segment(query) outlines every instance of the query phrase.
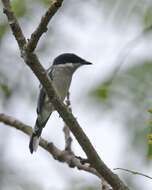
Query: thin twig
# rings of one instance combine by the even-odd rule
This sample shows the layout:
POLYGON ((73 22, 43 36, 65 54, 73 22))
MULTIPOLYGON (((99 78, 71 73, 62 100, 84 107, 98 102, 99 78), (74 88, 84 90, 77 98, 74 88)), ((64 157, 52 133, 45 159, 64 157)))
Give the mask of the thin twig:
POLYGON ((34 51, 40 38, 44 32, 45 33, 47 30, 47 26, 49 22, 54 15, 62 4, 63 0, 51 0, 50 5, 48 9, 44 15, 45 16, 42 16, 41 20, 38 26, 34 32, 32 33, 27 45, 27 49, 32 52, 33 51, 34 51))
POLYGON ((14 14, 11 8, 10 1, 8 0, 2 0, 3 6, 4 4, 3 12, 7 15, 8 21, 9 24, 11 29, 12 29, 13 34, 15 37, 15 38, 17 41, 20 49, 24 49, 24 47, 26 44, 26 40, 24 36, 21 28, 17 20, 17 19, 14 14))
POLYGON ((114 168, 114 170, 122 170, 130 173, 134 175, 139 175, 147 178, 152 179, 152 177, 149 176, 145 174, 135 171, 123 168, 114 168))

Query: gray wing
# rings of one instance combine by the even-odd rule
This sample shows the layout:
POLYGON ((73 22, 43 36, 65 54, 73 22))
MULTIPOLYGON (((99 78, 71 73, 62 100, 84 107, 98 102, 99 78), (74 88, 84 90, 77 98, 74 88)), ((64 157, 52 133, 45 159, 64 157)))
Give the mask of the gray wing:
MULTIPOLYGON (((40 114, 42 110, 42 106, 43 107, 46 96, 46 93, 43 87, 40 85, 40 93, 38 98, 37 109, 37 114, 40 114)), ((52 66, 47 70, 48 76, 49 76, 52 81, 53 79, 53 72, 52 74, 53 69, 52 66)))

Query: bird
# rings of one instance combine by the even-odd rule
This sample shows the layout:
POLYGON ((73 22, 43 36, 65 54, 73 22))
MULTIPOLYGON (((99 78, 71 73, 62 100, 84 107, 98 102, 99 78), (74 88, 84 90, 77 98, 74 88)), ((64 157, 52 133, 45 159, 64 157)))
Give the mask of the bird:
MULTIPOLYGON (((92 63, 84 59, 73 53, 63 53, 56 57, 53 61, 53 63, 46 71, 49 77, 50 78, 55 89, 57 94, 61 101, 64 101, 69 91, 70 86, 74 72, 80 67, 84 65, 91 65, 92 63)), ((38 147, 43 128, 44 128, 49 118, 53 111, 55 111, 54 107, 50 101, 45 90, 41 84, 40 86, 40 90, 38 98, 37 107, 37 117, 33 131, 30 139, 29 148, 31 153, 36 152, 38 147)))

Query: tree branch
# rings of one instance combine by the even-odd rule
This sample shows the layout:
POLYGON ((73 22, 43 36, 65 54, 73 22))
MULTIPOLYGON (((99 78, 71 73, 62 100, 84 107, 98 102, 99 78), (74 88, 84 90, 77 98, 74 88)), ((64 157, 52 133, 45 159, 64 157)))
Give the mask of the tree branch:
POLYGON ((34 51, 40 38, 44 32, 45 33, 47 30, 47 26, 49 22, 54 15, 62 4, 63 0, 51 0, 50 5, 48 9, 44 15, 45 16, 42 16, 40 23, 34 32, 32 33, 27 45, 28 50, 32 52, 34 51))
POLYGON ((101 185, 101 190, 114 190, 112 189, 111 188, 109 185, 110 184, 106 184, 108 183, 103 179, 102 178, 101 185))
MULTIPOLYGON (((99 173, 93 168, 91 167, 87 164, 81 164, 80 160, 73 154, 68 151, 63 150, 63 151, 58 148, 51 142, 51 143, 47 141, 42 138, 40 140, 40 146, 53 156, 54 159, 59 161, 67 163, 69 167, 74 168, 76 167, 77 169, 85 171, 97 176, 98 177, 101 179, 101 177, 99 173)), ((16 119, 12 117, 5 114, 0 113, 0 122, 1 122, 24 133, 28 135, 29 136, 31 136, 32 132, 32 127, 31 127, 16 119)))
POLYGON ((11 8, 9 0, 2 0, 3 5, 5 10, 4 12, 6 15, 11 28, 13 33, 14 34, 19 46, 21 54, 25 62, 31 69, 35 75, 39 80, 46 91, 49 98, 54 107, 58 112, 62 118, 76 138, 82 148, 86 154, 89 160, 92 167, 95 168, 98 173, 112 186, 114 190, 129 190, 129 188, 121 181, 119 177, 110 170, 100 158, 96 151, 92 145, 89 139, 84 132, 80 126, 76 119, 66 106, 60 100, 52 84, 50 79, 47 74, 45 70, 40 63, 36 54, 32 53, 30 48, 29 50, 27 46, 22 46, 26 43, 23 40, 23 45, 20 42, 20 38, 25 39, 22 32, 18 22, 14 14, 12 14, 11 8), (12 20, 15 25, 20 29, 20 35, 18 36, 16 31, 14 27, 11 27, 12 20), (8 15, 11 14, 11 17, 8 15))
POLYGON ((147 178, 152 179, 152 177, 149 176, 140 172, 135 171, 123 168, 114 168, 114 170, 120 170, 125 171, 134 175, 139 175, 147 178))
POLYGON ((23 46, 26 45, 26 40, 24 36, 21 28, 20 27, 16 17, 15 16, 11 8, 10 1, 8 0, 2 0, 3 6, 4 4, 3 12, 7 15, 8 21, 9 24, 14 36, 15 36, 16 41, 17 40, 20 50, 21 50, 25 47, 23 46))

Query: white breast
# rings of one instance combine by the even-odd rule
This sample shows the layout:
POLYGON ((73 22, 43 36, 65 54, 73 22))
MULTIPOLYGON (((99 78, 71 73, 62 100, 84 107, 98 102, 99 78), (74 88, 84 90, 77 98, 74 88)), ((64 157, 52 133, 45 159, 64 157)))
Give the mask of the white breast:
POLYGON ((72 73, 69 69, 61 68, 56 68, 52 74, 53 74, 53 84, 56 90, 58 95, 61 99, 63 101, 67 95, 67 94, 69 90, 72 78, 73 71, 72 73))

